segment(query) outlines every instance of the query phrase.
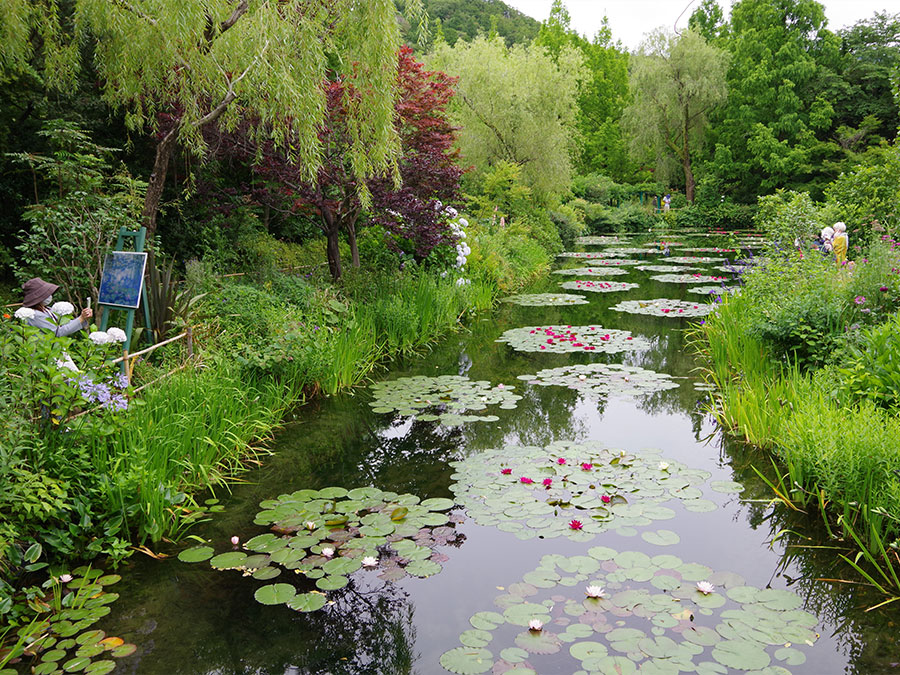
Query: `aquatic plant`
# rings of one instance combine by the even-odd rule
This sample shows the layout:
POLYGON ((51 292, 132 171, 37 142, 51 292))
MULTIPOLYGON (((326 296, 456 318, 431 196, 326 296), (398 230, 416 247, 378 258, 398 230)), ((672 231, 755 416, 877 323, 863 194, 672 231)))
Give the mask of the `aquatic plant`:
POLYGON ((506 330, 496 342, 505 342, 518 351, 546 351, 552 353, 560 353, 586 351, 596 351, 610 353, 625 351, 645 350, 650 348, 650 342, 640 337, 634 337, 627 331, 607 329, 597 326, 547 326, 527 327, 506 330))
POLYGON ((282 604, 301 612, 316 611, 327 603, 326 592, 341 589, 349 583, 349 576, 361 568, 378 569, 381 580, 394 581, 410 576, 426 578, 440 572, 445 557, 434 550, 456 540, 458 533, 450 523, 461 522, 461 515, 445 513, 455 505, 451 499, 433 498, 422 501, 415 495, 382 491, 373 487, 354 488, 331 487, 318 490, 304 489, 263 502, 254 522, 271 528, 272 532, 258 535, 243 544, 245 551, 229 551, 217 554, 211 545, 203 545, 183 550, 178 557, 182 562, 193 563, 208 561, 213 569, 238 571, 259 581, 268 581, 292 571, 300 588, 292 581, 259 586, 253 594, 259 603, 269 605, 282 604))
POLYGON ((576 290, 594 292, 613 292, 629 290, 640 287, 638 283, 614 282, 607 282, 587 280, 575 280, 573 281, 560 282, 561 287, 568 290, 576 290))
MULTIPOLYGON (((698 256, 674 256, 665 258, 667 262, 682 264, 700 264, 724 262, 728 259, 721 257, 698 256)), ((697 250, 699 249, 684 249, 684 251, 697 250)))
POLYGON ((802 665, 807 660, 802 648, 815 642, 818 618, 802 609, 803 599, 788 590, 750 587, 739 574, 715 571, 702 564, 688 563, 673 555, 650 556, 638 551, 619 552, 599 545, 588 550, 585 556, 544 555, 539 566, 494 599, 495 610, 479 611, 468 620, 472 628, 459 635, 463 646, 446 651, 439 661, 446 670, 462 675, 513 672, 545 672, 662 673, 693 672, 709 674, 739 671, 790 673, 787 667, 802 665), (540 622, 540 632, 531 631, 532 622, 540 622), (590 584, 584 593, 577 589, 584 583, 590 584))
POLYGON ((700 268, 691 266, 677 265, 641 265, 634 268, 638 270, 643 271, 666 273, 674 272, 677 273, 684 271, 688 271, 702 269, 700 268))
POLYGON ((654 299, 652 300, 641 300, 623 301, 610 308, 616 311, 654 316, 674 318, 703 317, 716 310, 717 305, 710 303, 699 303, 669 299, 654 299))
POLYGON ((576 238, 575 243, 582 245, 614 245, 622 242, 622 239, 618 236, 612 235, 614 236, 583 236, 576 238))
POLYGON ((705 284, 723 282, 729 282, 732 280, 725 277, 704 275, 697 273, 691 274, 662 274, 649 277, 654 280, 666 283, 692 283, 705 284))
POLYGON ((596 267, 586 268, 582 267, 578 268, 569 268, 554 270, 552 273, 562 275, 587 276, 610 276, 625 275, 629 271, 613 267, 602 267, 596 267))
POLYGON ((513 393, 514 387, 499 384, 495 387, 489 381, 474 381, 464 376, 446 375, 434 377, 418 376, 379 382, 370 386, 375 398, 369 403, 375 413, 395 413, 405 416, 412 416, 421 421, 438 421, 446 426, 475 421, 496 421, 500 418, 493 415, 474 415, 466 413, 482 411, 491 405, 498 405, 502 409, 513 409, 521 397, 513 393))
POLYGON ((579 364, 543 370, 534 375, 522 375, 518 377, 532 385, 549 386, 564 386, 586 394, 595 395, 641 395, 678 387, 678 383, 673 381, 669 375, 648 370, 635 366, 597 363, 593 364, 579 364))
POLYGON ((579 258, 591 259, 592 266, 628 266, 641 264, 646 261, 610 257, 604 253, 565 252, 557 255, 558 257, 579 258))
POLYGON ((639 247, 620 247, 618 248, 608 248, 603 252, 609 255, 623 256, 630 255, 653 254, 661 253, 661 250, 657 248, 639 247))
POLYGON ((523 306, 559 306, 589 304, 584 296, 571 294, 539 293, 541 294, 523 294, 511 296, 502 299, 502 301, 523 306))
POLYGON ((700 286, 688 288, 687 291, 689 293, 708 296, 711 295, 721 295, 738 290, 738 287, 730 287, 722 285, 707 285, 703 286, 700 286))
MULTIPOLYGON (((668 460, 666 469, 660 468, 660 451, 643 449, 639 455, 610 448, 599 442, 576 443, 559 441, 544 448, 511 446, 482 452, 450 464, 454 469, 452 490, 471 518, 478 524, 496 527, 521 539, 567 537, 579 541, 589 541, 598 534, 609 531, 637 535, 636 527, 675 517, 675 511, 663 504, 678 499, 687 510, 700 512, 714 510, 715 503, 705 498, 700 487, 711 477, 708 472, 690 468, 674 460, 668 460), (536 481, 552 478, 552 485, 546 488, 536 481), (569 527, 573 518, 582 525, 576 529, 569 527)), ((644 532, 645 541, 659 545, 675 544, 680 540, 673 531, 644 532)), ((740 492, 743 486, 732 482, 714 481, 708 485, 713 491, 740 492)))

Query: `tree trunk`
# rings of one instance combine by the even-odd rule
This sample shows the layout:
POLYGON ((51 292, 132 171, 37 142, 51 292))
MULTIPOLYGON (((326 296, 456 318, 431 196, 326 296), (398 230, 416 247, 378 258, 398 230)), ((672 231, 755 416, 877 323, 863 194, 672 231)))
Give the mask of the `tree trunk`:
POLYGON ((339 240, 339 235, 340 231, 339 222, 329 208, 323 207, 320 210, 323 231, 326 237, 327 244, 326 249, 329 267, 332 278, 336 281, 341 277, 342 273, 340 257, 339 240))
POLYGON ((157 215, 165 184, 168 167, 176 145, 180 124, 176 124, 157 144, 153 170, 150 176, 145 197, 141 218, 143 226, 147 228, 148 237, 152 237, 155 232, 157 215))
POLYGON ((683 132, 683 147, 682 156, 683 168, 685 179, 685 192, 686 198, 689 204, 693 204, 695 197, 695 179, 692 170, 688 138, 689 126, 687 115, 689 111, 685 110, 685 118, 683 132))

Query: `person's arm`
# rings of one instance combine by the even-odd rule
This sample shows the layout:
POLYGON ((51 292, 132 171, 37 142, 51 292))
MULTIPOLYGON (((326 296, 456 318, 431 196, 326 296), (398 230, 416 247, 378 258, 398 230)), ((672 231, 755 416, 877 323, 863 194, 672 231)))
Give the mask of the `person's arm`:
POLYGON ((56 336, 61 337, 69 336, 80 330, 87 328, 87 322, 83 317, 79 316, 80 317, 74 318, 64 325, 56 327, 54 327, 56 336))

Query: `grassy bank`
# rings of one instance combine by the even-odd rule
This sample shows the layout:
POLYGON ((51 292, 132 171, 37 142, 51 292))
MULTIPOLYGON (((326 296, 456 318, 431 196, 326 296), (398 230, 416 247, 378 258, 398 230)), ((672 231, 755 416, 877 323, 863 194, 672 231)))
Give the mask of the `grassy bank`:
POLYGON ((885 592, 900 592, 896 550, 900 527, 900 479, 896 470, 900 463, 900 431, 893 385, 900 374, 900 345, 896 345, 900 320, 894 312, 898 293, 896 256, 888 245, 877 243, 859 260, 854 270, 841 269, 818 255, 773 257, 747 274, 741 294, 726 298, 718 311, 696 330, 697 346, 707 359, 709 377, 718 387, 715 415, 729 432, 773 454, 783 475, 771 485, 779 497, 792 506, 824 517, 839 546, 855 549, 847 559, 864 564, 864 573, 885 592), (868 565, 854 557, 860 550, 868 565))

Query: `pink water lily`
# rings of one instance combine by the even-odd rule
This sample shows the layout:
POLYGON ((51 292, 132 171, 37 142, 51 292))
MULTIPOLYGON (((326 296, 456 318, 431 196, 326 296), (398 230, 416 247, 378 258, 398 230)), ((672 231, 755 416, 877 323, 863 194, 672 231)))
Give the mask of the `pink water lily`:
POLYGON ((565 465, 566 463, 566 459, 561 457, 557 459, 557 464, 561 465, 565 465))
POLYGON ((503 475, 510 475, 512 470, 510 469, 512 468, 503 468, 505 469, 501 469, 500 473, 503 475))
POLYGON ((593 469, 593 465, 594 464, 585 462, 581 464, 581 466, 582 470, 586 471, 590 471, 593 469))
POLYGON ((608 495, 605 495, 605 494, 601 496, 601 501, 605 504, 609 504, 611 501, 611 497, 608 495))
POLYGON ((236 547, 239 545, 240 541, 239 537, 235 535, 230 538, 230 541, 232 545, 236 547))
POLYGON ((520 483, 527 484, 532 484, 535 482, 530 478, 526 477, 522 476, 524 477, 520 477, 520 483))
POLYGON ((582 522, 576 519, 573 519, 569 524, 569 528, 573 530, 580 530, 584 527, 582 522))
POLYGON ((544 486, 549 488, 552 484, 552 482, 553 482, 551 478, 546 478, 544 479, 543 479, 542 483, 544 486))

